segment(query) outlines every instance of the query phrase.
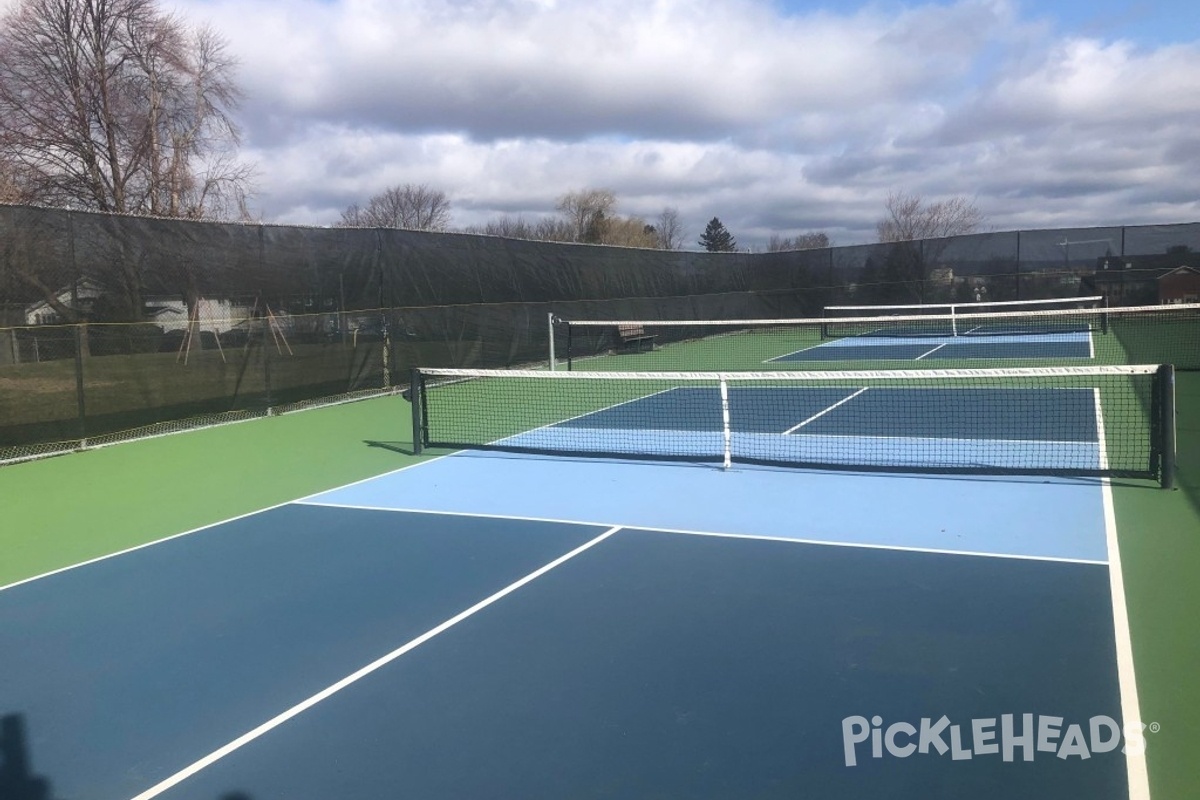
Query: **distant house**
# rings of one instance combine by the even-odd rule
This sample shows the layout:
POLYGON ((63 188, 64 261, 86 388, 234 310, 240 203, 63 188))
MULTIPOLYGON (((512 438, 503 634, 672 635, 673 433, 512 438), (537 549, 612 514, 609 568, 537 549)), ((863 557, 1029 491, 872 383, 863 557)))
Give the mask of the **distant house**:
MULTIPOLYGON (((72 309, 84 317, 90 316, 96 300, 103 295, 103 287, 88 278, 82 278, 56 292, 54 297, 58 304, 72 309)), ((24 324, 29 326, 62 324, 66 322, 61 316, 52 303, 47 300, 40 300, 26 306, 24 313, 24 324)))
POLYGON ((1106 259, 1103 268, 1084 281, 1082 294, 1093 295, 1104 295, 1110 307, 1151 304, 1157 302, 1157 276, 1162 270, 1134 269, 1133 264, 1115 259, 1106 259))
POLYGON ((953 285, 955 278, 953 267, 945 266, 938 266, 929 270, 928 277, 928 281, 932 284, 946 286, 953 285))
MULTIPOLYGON (((219 334, 223 334, 233 329, 251 315, 251 308, 243 303, 222 299, 201 298, 197 304, 195 312, 201 328, 219 334)), ((182 298, 147 297, 145 313, 146 320, 158 326, 165 332, 184 330, 188 327, 188 309, 182 298)))
POLYGON ((1160 303, 1193 303, 1200 302, 1200 270, 1189 266, 1182 266, 1162 274, 1158 279, 1158 297, 1160 303))
MULTIPOLYGON (((250 316, 250 307, 246 303, 222 299, 202 298, 197 302, 196 315, 203 329, 218 334, 226 333, 250 316)), ((186 329, 188 325, 188 311, 186 303, 181 296, 147 296, 144 301, 144 319, 167 332, 186 329)), ((103 287, 88 278, 83 278, 55 292, 57 304, 73 309, 84 319, 91 317, 97 300, 105 293, 103 287)), ((24 308, 24 324, 29 326, 61 324, 65 322, 52 303, 46 300, 38 300, 24 308)))
POLYGON ((1146 305, 1163 303, 1200 302, 1200 253, 1164 255, 1111 257, 1099 259, 1095 273, 1083 280, 1083 293, 1105 295, 1110 306, 1146 305))

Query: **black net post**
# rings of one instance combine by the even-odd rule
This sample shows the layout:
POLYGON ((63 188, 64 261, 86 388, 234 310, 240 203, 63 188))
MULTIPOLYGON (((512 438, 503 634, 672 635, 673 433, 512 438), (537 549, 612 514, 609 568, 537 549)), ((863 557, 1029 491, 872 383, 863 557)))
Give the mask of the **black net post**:
POLYGON ((410 372, 410 379, 409 398, 411 405, 411 416, 413 451, 415 455, 420 455, 423 449, 424 437, 421 409, 423 395, 420 370, 413 368, 410 372))
POLYGON ((1162 488, 1169 489, 1174 488, 1176 461, 1176 420, 1175 397, 1175 373, 1173 365, 1165 364, 1160 367, 1156 377, 1158 384, 1161 401, 1159 433, 1161 458, 1160 469, 1160 480, 1162 488))
POLYGON ((567 371, 573 370, 573 327, 570 321, 560 320, 560 324, 566 327, 566 357, 567 371))

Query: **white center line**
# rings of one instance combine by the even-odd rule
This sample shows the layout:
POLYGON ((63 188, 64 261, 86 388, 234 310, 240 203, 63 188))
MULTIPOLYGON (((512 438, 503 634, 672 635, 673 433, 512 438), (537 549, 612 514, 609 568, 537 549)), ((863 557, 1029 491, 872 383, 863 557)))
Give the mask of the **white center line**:
POLYGON ((819 418, 867 391, 869 387, 864 387, 808 418, 784 432, 783 435, 788 435, 819 418))
POLYGON ((214 763, 331 696, 377 670, 551 570, 598 544, 621 530, 621 526, 614 526, 600 535, 529 574, 405 644, 237 738, 136 796, 133 800, 150 800, 214 763))
POLYGON ((949 343, 943 343, 938 345, 930 350, 916 357, 914 360, 920 360, 930 355, 940 349, 946 346, 949 343))

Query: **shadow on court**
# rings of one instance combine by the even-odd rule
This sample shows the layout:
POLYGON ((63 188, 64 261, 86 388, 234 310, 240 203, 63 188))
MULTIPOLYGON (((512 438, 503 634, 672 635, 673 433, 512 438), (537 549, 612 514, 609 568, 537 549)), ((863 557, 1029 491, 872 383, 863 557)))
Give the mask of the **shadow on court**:
POLYGON ((393 442, 366 440, 363 442, 370 447, 383 449, 409 456, 415 456, 416 452, 411 444, 406 442, 393 442))
POLYGON ((1176 377, 1176 487, 1186 495, 1192 507, 1200 513, 1200 373, 1179 373, 1176 377))
POLYGON ((11 714, 0 717, 0 798, 7 800, 51 800, 50 780, 33 774, 25 728, 24 716, 18 714, 11 714))
MULTIPOLYGON (((8 714, 0 717, 0 800, 53 800, 54 796, 51 789, 51 781, 46 777, 34 774, 34 769, 24 716, 20 714, 8 714)), ((231 791, 221 795, 218 800, 253 800, 252 795, 239 791, 231 791)))

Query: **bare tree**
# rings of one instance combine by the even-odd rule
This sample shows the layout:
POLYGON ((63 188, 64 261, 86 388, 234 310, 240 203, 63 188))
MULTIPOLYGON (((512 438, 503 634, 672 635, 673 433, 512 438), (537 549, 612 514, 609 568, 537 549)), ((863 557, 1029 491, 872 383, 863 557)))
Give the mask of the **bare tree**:
POLYGON ((665 207, 656 219, 655 228, 657 239, 657 246, 662 249, 675 250, 682 248, 686 235, 677 209, 673 207, 665 207))
POLYGON ((463 232, 537 241, 573 242, 573 231, 565 220, 555 217, 545 217, 532 224, 519 216, 502 215, 481 225, 468 226, 463 232))
POLYGON ((535 239, 535 226, 527 221, 521 216, 502 215, 502 216, 492 219, 481 225, 472 225, 462 229, 465 233, 486 235, 518 239, 535 239))
POLYGON ((585 189, 577 192, 571 192, 559 198, 556 207, 568 224, 572 232, 572 241, 581 242, 602 243, 604 239, 606 221, 614 212, 616 205, 616 196, 608 189, 585 189))
POLYGON ((442 231, 448 228, 450 221, 450 202, 445 193, 423 185, 406 184, 391 187, 369 199, 365 208, 355 204, 348 207, 342 214, 338 227, 376 227, 442 231))
POLYGON ((773 252, 827 248, 832 246, 830 237, 825 232, 810 232, 798 235, 794 238, 784 237, 774 234, 768 239, 767 252, 773 252))
POLYGON ((151 213, 174 217, 247 217, 246 193, 254 168, 238 162, 235 149, 240 142, 240 131, 223 109, 236 108, 242 96, 232 76, 236 62, 228 55, 225 41, 210 28, 203 26, 191 31, 191 38, 177 50, 184 57, 183 70, 171 70, 165 75, 148 62, 146 71, 154 80, 156 102, 152 103, 156 141, 152 151, 159 155, 152 163, 150 206, 151 213))
POLYGON ((233 76, 235 61, 226 54, 224 42, 208 28, 191 28, 179 18, 162 12, 153 0, 21 0, 4 15, 0 29, 0 152, 17 166, 29 198, 48 204, 69 205, 120 213, 147 213, 198 218, 233 216, 243 212, 252 169, 237 162, 238 129, 231 116, 241 97, 233 76))
POLYGON ((616 246, 658 249, 659 243, 656 229, 641 218, 632 215, 631 217, 615 217, 608 220, 605 229, 602 243, 616 246))
POLYGON ((967 198, 957 197, 942 201, 927 202, 918 194, 909 194, 902 192, 891 192, 886 203, 886 215, 876 224, 879 242, 895 242, 939 238, 974 233, 983 223, 985 218, 981 211, 967 198))
POLYGON ((534 234, 533 238, 542 241, 565 242, 575 241, 573 237, 574 231, 570 224, 564 219, 552 217, 546 217, 539 220, 534 227, 534 234))
POLYGON ((972 201, 961 197, 926 203, 920 195, 894 192, 888 196, 886 215, 876 224, 880 243, 892 243, 883 263, 872 268, 870 280, 875 286, 874 291, 881 300, 892 302, 898 299, 928 302, 946 289, 945 285, 931 279, 932 272, 938 266, 947 245, 946 238, 972 233, 982 225, 985 218, 972 201))
POLYGON ((16 168, 0 155, 0 203, 17 204, 28 201, 23 183, 20 179, 16 168))
POLYGON ((616 213, 617 199, 611 191, 603 189, 587 189, 568 193, 560 197, 556 205, 559 215, 542 218, 532 224, 519 217, 504 216, 491 220, 484 225, 467 228, 467 232, 543 241, 587 243, 629 247, 658 248, 662 246, 659 229, 639 216, 622 216, 616 213))

